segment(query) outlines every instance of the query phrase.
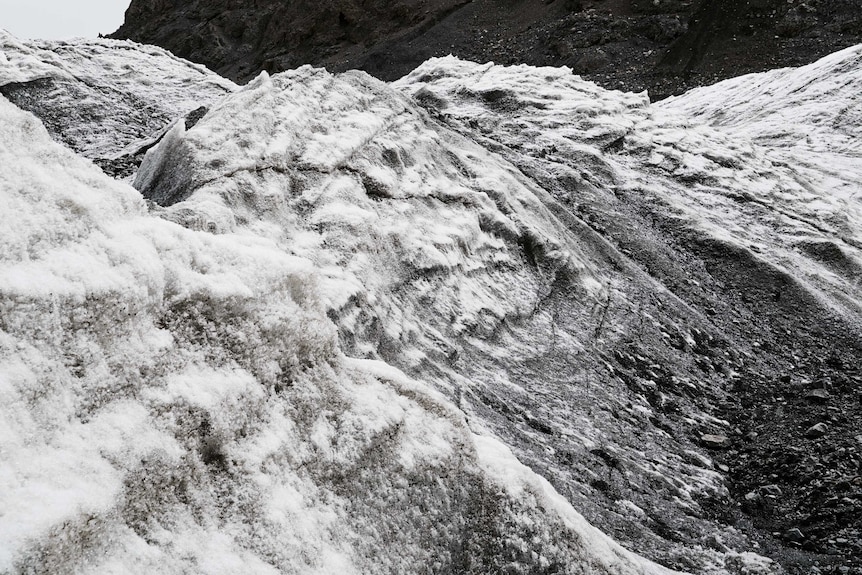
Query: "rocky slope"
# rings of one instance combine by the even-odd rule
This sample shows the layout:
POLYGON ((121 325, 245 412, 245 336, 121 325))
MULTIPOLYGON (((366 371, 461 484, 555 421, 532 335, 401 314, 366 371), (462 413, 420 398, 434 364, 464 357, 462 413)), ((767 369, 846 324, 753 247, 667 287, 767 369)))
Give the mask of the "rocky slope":
MULTIPOLYGON (((201 118, 181 119, 208 94, 187 72, 163 82, 167 54, 123 41, 40 45, 44 60, 70 58, 94 75, 106 65, 102 53, 133 52, 142 95, 157 102, 190 101, 151 136, 156 141, 133 176, 137 193, 51 142, 35 120, 1 100, 3 222, 0 304, 3 459, 0 566, 11 572, 128 569, 165 572, 306 572, 647 573, 669 568, 696 573, 859 572, 862 497, 859 393, 862 332, 858 122, 861 48, 849 49, 805 68, 749 76, 651 106, 646 96, 608 92, 561 69, 480 65, 449 58, 430 60, 398 82, 386 84, 357 71, 339 75, 307 67, 225 89, 201 118), (624 551, 583 518, 631 551, 624 551)), ((0 78, 25 77, 34 44, 6 41, 0 78)), ((51 120, 53 107, 73 110, 80 92, 59 86, 35 113, 51 120)), ((79 122, 53 134, 77 150, 104 126, 79 122)), ((104 122, 124 117, 123 104, 103 109, 104 122)))
POLYGON ((183 57, 199 62, 237 81, 247 81, 260 71, 277 72, 309 63, 334 71, 359 68, 385 80, 396 80, 430 57, 452 54, 471 61, 566 66, 608 88, 640 91, 648 88, 653 99, 745 73, 805 64, 836 50, 862 41, 862 14, 858 0, 580 0, 344 0, 318 2, 265 0, 252 3, 232 0, 204 1, 133 0, 127 11, 124 25, 112 36, 160 45, 183 57))

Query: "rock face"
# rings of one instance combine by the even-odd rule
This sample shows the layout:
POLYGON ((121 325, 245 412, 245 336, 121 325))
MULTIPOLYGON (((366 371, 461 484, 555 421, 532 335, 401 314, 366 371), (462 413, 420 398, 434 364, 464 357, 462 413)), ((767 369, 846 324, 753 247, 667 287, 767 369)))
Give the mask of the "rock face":
POLYGON ((357 67, 387 81, 403 76, 429 57, 452 54, 472 61, 566 66, 608 88, 638 91, 648 88, 653 99, 733 76, 784 66, 798 66, 862 40, 862 28, 858 0, 566 0, 354 0, 300 1, 261 0, 252 3, 235 0, 133 0, 115 37, 159 45, 238 81, 247 81, 262 70, 276 72, 309 63, 337 72, 357 67))
MULTIPOLYGON (((307 67, 257 79, 199 108, 200 86, 186 73, 165 77, 163 52, 106 40, 96 46, 134 52, 135 81, 124 89, 157 102, 175 97, 189 84, 189 100, 160 128, 129 188, 53 142, 35 119, 0 98, 0 363, 0 470, 0 572, 208 571, 390 573, 663 573, 662 566, 700 574, 803 572, 817 560, 822 568, 859 568, 862 486, 859 482, 862 362, 862 218, 860 214, 862 47, 848 49, 808 66, 731 80, 652 105, 644 95, 609 92, 562 69, 475 64, 452 58, 432 59, 391 85, 357 71, 339 74, 307 67), (828 422, 828 434, 811 440, 803 432, 817 422, 828 422), (828 388, 828 402, 810 402, 805 391, 828 388), (799 541, 782 536, 794 528, 805 535, 799 541)), ((105 129, 102 122, 83 121, 52 134, 75 150, 105 129)), ((51 121, 55 104, 71 110, 79 93, 63 84, 33 112, 51 121)), ((10 42, 0 68, 9 79, 32 67, 10 42)), ((58 65, 89 51, 46 42, 40 55, 58 65)), ((119 118, 128 108, 104 96, 103 118, 119 118)))

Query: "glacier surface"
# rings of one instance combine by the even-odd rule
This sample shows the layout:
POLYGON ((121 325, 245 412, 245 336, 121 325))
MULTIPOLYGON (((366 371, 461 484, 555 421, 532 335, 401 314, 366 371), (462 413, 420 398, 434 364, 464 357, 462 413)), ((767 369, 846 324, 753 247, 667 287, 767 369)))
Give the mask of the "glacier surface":
POLYGON ((254 81, 241 88, 155 48, 113 41, 32 44, 1 36, 0 85, 46 124, 0 98, 0 401, 0 571, 219 573, 664 573, 667 567, 699 573, 779 573, 742 532, 714 521, 705 504, 729 499, 729 489, 701 438, 731 431, 716 409, 745 368, 768 361, 758 356, 758 317, 729 298, 738 259, 782 286, 786 306, 805 303, 840 329, 860 334, 859 148, 824 98, 848 103, 842 114, 857 118, 856 47, 808 67, 728 81, 654 106, 646 96, 605 91, 561 69, 480 65, 449 58, 431 60, 393 85, 353 72, 337 75, 307 67, 254 81), (97 161, 145 154, 131 185, 111 178, 74 151, 97 161), (790 101, 820 108, 810 127, 784 128, 790 101), (827 244, 842 253, 842 267, 813 256, 806 246, 827 244), (82 98, 100 113, 75 117, 82 98), (774 92, 797 81, 806 95, 774 92), (131 115, 138 100, 157 109, 131 115), (202 105, 205 113, 193 122, 183 118, 202 105))
POLYGON ((149 214, 139 194, 53 142, 36 119, 0 100, 3 178, 2 295, 2 476, 0 568, 4 571, 210 573, 484 571, 509 565, 523 571, 642 573, 661 570, 625 551, 587 523, 552 487, 518 462, 496 438, 469 430, 463 415, 432 389, 382 362, 344 356, 317 287, 323 273, 311 260, 286 253, 277 243, 260 235, 189 230, 149 214))

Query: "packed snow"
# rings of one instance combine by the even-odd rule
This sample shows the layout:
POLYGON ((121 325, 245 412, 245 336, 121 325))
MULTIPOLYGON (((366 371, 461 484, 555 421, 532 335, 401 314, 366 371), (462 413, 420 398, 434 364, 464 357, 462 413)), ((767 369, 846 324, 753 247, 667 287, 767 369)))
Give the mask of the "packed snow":
MULTIPOLYGON (((622 400, 634 421, 647 421, 653 412, 644 397, 632 396, 624 383, 607 375, 588 375, 589 356, 602 340, 624 337, 632 320, 615 317, 639 306, 619 272, 609 271, 608 261, 622 257, 571 221, 548 194, 505 159, 433 120, 407 97, 360 72, 334 76, 322 70, 303 68, 270 78, 265 74, 222 102, 188 132, 179 124, 146 157, 134 183, 146 197, 162 205, 161 216, 189 227, 217 233, 248 233, 268 237, 287 252, 311 260, 324 272, 317 291, 339 330, 340 342, 349 355, 385 361, 431 384, 467 412, 473 424, 490 428, 551 479, 564 483, 579 506, 601 507, 589 482, 597 480, 592 470, 573 469, 559 461, 569 450, 581 454, 609 448, 631 465, 631 496, 657 514, 656 506, 670 505, 677 514, 698 513, 697 497, 726 491, 713 467, 666 455, 686 449, 660 429, 650 429, 648 442, 621 429, 611 414, 622 400), (541 357, 552 364, 581 354, 585 359, 576 369, 557 372, 534 362, 541 357), (612 318, 603 329, 606 300, 617 299, 612 318)), ((724 559, 713 550, 687 544, 665 552, 664 560, 693 562, 702 570, 722 569, 724 559)), ((603 110, 614 124, 627 122, 625 104, 603 110)), ((453 76, 469 64, 450 60, 441 66, 453 76)), ((501 69, 500 83, 522 77, 525 71, 501 69)), ((650 292, 664 290, 649 279, 638 277, 650 292)), ((598 133, 606 116, 592 115, 598 133)), ((693 405, 690 417, 702 419, 706 416, 693 405)), ((569 76, 563 71, 538 71, 546 75, 569 76)), ((690 529, 698 538, 703 527, 692 523, 690 529)), ((617 96, 644 105, 642 97, 617 96)), ((560 93, 567 88, 563 82, 550 87, 560 93)))
POLYGON ((859 64, 861 49, 857 47, 839 52, 809 66, 750 75, 695 90, 650 107, 646 96, 608 92, 559 70, 522 67, 513 81, 506 67, 458 62, 454 59, 430 60, 396 84, 433 108, 441 107, 440 113, 455 127, 470 133, 487 147, 497 146, 503 155, 534 177, 557 184, 548 186, 562 202, 605 204, 625 194, 660 203, 669 213, 710 236, 758 254, 761 258, 799 278, 841 312, 862 320, 858 296, 858 271, 862 271, 862 150, 856 128, 860 116, 862 77, 859 64), (817 246, 826 245, 839 254, 840 268, 818 256, 817 246), (564 172, 576 185, 564 188, 558 184, 564 172))
MULTIPOLYGON (((780 214, 771 227, 783 227, 781 242, 787 251, 801 252, 818 263, 805 274, 816 285, 830 284, 826 289, 837 292, 857 305, 849 312, 858 317, 858 280, 862 275, 862 102, 862 46, 854 46, 797 69, 783 69, 731 79, 707 88, 697 89, 658 104, 660 108, 704 122, 714 127, 728 139, 753 142, 769 161, 769 167, 777 167, 789 175, 754 200, 780 214)), ((786 252, 781 255, 783 261, 795 259, 786 252)))
MULTIPOLYGON (((689 236, 746 251, 777 269, 790 269, 812 296, 858 320, 862 235, 857 180, 789 162, 804 153, 792 137, 769 135, 786 108, 764 97, 758 106, 732 81, 652 107, 645 95, 607 92, 563 69, 479 65, 450 58, 432 60, 392 85, 357 72, 336 75, 308 67, 258 79, 241 88, 155 48, 123 42, 25 43, 0 35, 0 86, 50 78, 52 99, 40 101, 40 117, 76 108, 83 93, 104 108, 96 122, 76 116, 49 134, 37 119, 0 97, 0 461, 0 571, 214 573, 666 573, 663 564, 698 573, 769 573, 779 571, 732 528, 716 530, 699 501, 728 495, 721 475, 697 443, 698 432, 726 428, 709 410, 744 355, 722 346, 701 314, 683 301, 655 274, 676 251, 643 221, 663 211, 689 236), (85 158, 116 158, 149 148, 131 186, 108 177, 85 158), (845 258, 839 270, 804 246, 834 244, 845 258), (717 93, 740 101, 721 115, 706 105, 717 93), (697 349, 723 370, 704 370, 684 350, 697 349), (138 100, 156 107, 124 118, 138 100), (208 109, 198 122, 183 117, 201 105, 208 109)), ((822 89, 856 115, 856 92, 833 80, 848 75, 859 52, 851 49, 811 67, 756 76, 756 83, 807 86, 812 107, 822 89)), ((832 138, 835 122, 822 120, 810 150, 839 158, 853 175, 861 164, 851 136, 832 138)))

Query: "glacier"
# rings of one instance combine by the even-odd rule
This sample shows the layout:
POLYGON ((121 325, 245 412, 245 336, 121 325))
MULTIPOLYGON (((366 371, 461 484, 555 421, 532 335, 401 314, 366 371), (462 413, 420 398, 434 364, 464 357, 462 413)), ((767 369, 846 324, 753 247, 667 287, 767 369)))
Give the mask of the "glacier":
POLYGON ((237 86, 159 49, 120 41, 24 42, 0 34, 0 190, 4 207, 0 221, 0 572, 335 573, 780 573, 744 531, 715 519, 708 507, 732 500, 725 477, 703 438, 734 433, 721 409, 744 377, 822 353, 825 339, 805 333, 787 354, 763 354, 764 342, 815 318, 860 351, 860 154, 857 129, 860 47, 846 50, 807 67, 728 80, 651 106, 646 95, 606 91, 562 69, 468 63, 451 57, 431 60, 391 85, 356 71, 336 75, 308 66, 237 86))
POLYGON ((98 164, 111 175, 126 177, 132 174, 143 153, 157 142, 163 131, 182 118, 197 117, 205 111, 206 107, 237 88, 235 84, 198 65, 179 59, 161 48, 102 40, 85 40, 57 42, 21 41, 0 29, 0 93, 19 107, 37 115, 55 139, 98 164))

